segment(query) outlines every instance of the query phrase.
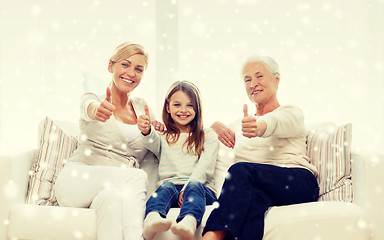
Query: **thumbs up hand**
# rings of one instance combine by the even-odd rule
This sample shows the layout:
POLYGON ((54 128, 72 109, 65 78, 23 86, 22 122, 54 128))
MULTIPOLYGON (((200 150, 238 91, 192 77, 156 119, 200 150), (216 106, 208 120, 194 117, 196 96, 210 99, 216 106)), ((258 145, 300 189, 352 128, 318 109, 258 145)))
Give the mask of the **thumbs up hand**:
POLYGON ((256 137, 259 136, 258 133, 258 126, 256 118, 252 116, 249 116, 248 112, 248 108, 247 104, 244 104, 243 110, 244 116, 242 120, 242 128, 243 136, 250 138, 256 137))
POLYGON ((149 110, 147 105, 144 106, 145 114, 140 115, 138 119, 137 120, 137 125, 139 129, 142 133, 144 135, 148 135, 150 133, 151 129, 150 117, 149 110))
POLYGON ((242 120, 242 128, 243 136, 250 138, 262 136, 265 132, 267 128, 267 125, 265 121, 261 120, 257 121, 255 117, 253 116, 249 116, 248 113, 248 107, 246 103, 243 108, 244 117, 242 120))
POLYGON ((106 91, 106 99, 103 100, 98 107, 94 109, 94 119, 98 121, 103 122, 107 121, 112 115, 114 110, 115 110, 115 106, 112 103, 111 91, 109 87, 108 87, 106 91))

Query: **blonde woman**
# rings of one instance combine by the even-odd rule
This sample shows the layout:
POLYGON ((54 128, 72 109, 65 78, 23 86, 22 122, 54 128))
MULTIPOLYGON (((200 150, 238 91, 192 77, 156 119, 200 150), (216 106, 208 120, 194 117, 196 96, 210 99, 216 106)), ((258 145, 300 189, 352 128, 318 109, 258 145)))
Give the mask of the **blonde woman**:
POLYGON ((55 193, 60 206, 92 208, 96 210, 97 218, 97 239, 102 240, 141 239, 147 187, 147 176, 145 172, 137 167, 147 151, 143 143, 140 132, 137 127, 137 117, 145 112, 143 107, 147 104, 143 99, 132 97, 131 93, 140 83, 148 64, 148 55, 145 49, 138 44, 124 43, 116 48, 115 52, 109 60, 108 69, 112 76, 112 80, 107 89, 105 95, 98 95, 91 93, 85 93, 81 100, 81 118, 80 123, 81 137, 79 146, 62 170, 57 179, 55 186, 55 193))

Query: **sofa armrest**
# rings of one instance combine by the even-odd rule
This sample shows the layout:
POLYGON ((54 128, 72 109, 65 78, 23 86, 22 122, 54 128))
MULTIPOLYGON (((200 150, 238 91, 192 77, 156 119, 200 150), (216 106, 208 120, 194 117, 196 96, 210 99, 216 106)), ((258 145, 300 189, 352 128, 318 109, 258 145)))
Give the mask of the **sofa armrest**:
POLYGON ((10 184, 11 177, 12 159, 8 157, 1 157, 0 155, 0 200, 1 198, 0 207, 0 240, 4 240, 7 239, 6 234, 7 234, 8 216, 9 211, 11 206, 12 196, 12 189, 11 189, 9 184, 10 184))
POLYGON ((29 150, 21 153, 14 156, 12 160, 12 174, 11 178, 17 188, 17 193, 18 193, 15 197, 14 195, 13 203, 15 203, 20 204, 25 202, 26 194, 27 196, 28 185, 30 174, 31 169, 34 159, 35 154, 37 150, 33 149, 34 150, 29 150))
POLYGON ((367 218, 369 221, 370 228, 372 229, 373 239, 378 240, 384 239, 384 228, 382 227, 384 220, 384 209, 383 205, 384 195, 384 179, 383 175, 384 169, 384 154, 380 155, 361 155, 361 163, 362 163, 359 167, 363 169, 363 178, 359 180, 359 184, 365 185, 361 189, 361 193, 357 192, 361 201, 362 202, 357 203, 365 210, 367 218))
POLYGON ((352 183, 353 191, 353 203, 354 203, 362 207, 363 207, 365 199, 364 190, 365 183, 364 182, 364 158, 361 154, 352 153, 351 156, 351 162, 352 172, 351 170, 352 179, 353 185, 352 183))

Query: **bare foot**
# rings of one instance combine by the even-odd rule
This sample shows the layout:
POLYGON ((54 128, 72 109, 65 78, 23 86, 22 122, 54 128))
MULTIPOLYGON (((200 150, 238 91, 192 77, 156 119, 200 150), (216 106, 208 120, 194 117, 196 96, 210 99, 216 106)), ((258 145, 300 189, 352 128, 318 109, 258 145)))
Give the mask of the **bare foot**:
POLYGON ((204 236, 200 239, 203 240, 223 240, 227 232, 225 231, 209 231, 204 234, 204 236))

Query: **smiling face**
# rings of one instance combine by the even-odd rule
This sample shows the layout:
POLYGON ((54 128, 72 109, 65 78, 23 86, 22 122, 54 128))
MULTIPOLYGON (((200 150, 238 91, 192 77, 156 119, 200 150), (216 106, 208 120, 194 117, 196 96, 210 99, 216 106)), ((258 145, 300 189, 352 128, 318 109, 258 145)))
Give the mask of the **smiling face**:
POLYGON ((271 103, 274 103, 277 99, 276 93, 280 78, 278 72, 274 75, 270 72, 266 66, 261 62, 251 62, 244 66, 243 73, 243 77, 244 83, 246 90, 248 96, 251 101, 257 104, 266 106, 271 103))
POLYGON ((109 72, 112 73, 112 79, 113 83, 112 87, 123 93, 129 93, 139 85, 141 81, 144 71, 146 64, 145 57, 140 54, 136 54, 117 62, 110 61, 108 68, 109 72))
POLYGON ((179 128, 180 132, 189 132, 190 128, 189 123, 194 119, 196 114, 194 108, 192 101, 186 93, 180 90, 176 92, 171 96, 169 103, 166 107, 167 107, 167 111, 170 115, 177 127, 179 128))

